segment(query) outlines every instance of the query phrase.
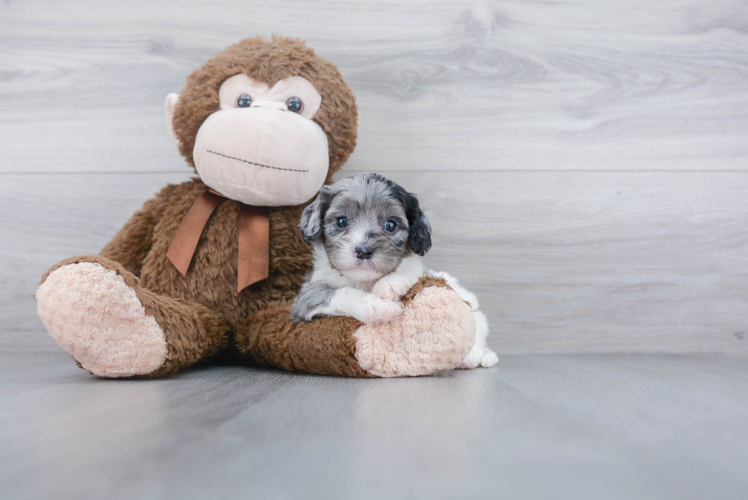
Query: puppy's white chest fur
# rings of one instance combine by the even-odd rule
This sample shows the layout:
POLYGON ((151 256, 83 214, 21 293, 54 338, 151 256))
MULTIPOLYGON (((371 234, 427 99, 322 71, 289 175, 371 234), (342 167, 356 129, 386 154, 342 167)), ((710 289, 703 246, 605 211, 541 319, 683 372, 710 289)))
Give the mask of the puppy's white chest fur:
POLYGON ((310 281, 315 282, 325 282, 332 288, 337 288, 352 287, 366 292, 370 292, 379 278, 360 280, 356 280, 344 275, 332 267, 323 245, 317 242, 313 244, 313 271, 310 281))

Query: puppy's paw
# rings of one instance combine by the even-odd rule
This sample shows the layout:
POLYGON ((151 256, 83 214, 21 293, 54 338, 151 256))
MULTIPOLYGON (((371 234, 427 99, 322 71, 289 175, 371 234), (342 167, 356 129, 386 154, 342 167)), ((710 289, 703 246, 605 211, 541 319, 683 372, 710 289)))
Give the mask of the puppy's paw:
POLYGON ((413 284, 406 277, 396 274, 390 274, 380 279, 374 286, 372 290, 373 294, 382 298, 383 299, 393 301, 399 301, 401 297, 406 294, 413 284))
POLYGON ((498 362, 499 358, 495 353, 486 347, 475 345, 466 357, 457 367, 457 369, 472 369, 480 367, 487 368, 495 366, 498 362))
POLYGON ((456 368, 459 369, 472 369, 476 368, 480 365, 483 354, 483 347, 478 345, 474 345, 470 352, 456 368))
POLYGON ((484 348, 483 355, 480 362, 480 366, 485 368, 489 368, 494 366, 498 363, 499 359, 496 353, 487 348, 484 348))
POLYGON ((391 320, 403 311, 403 305, 400 301, 385 300, 373 294, 369 294, 364 300, 354 306, 352 313, 353 317, 365 324, 375 324, 387 322, 391 320))

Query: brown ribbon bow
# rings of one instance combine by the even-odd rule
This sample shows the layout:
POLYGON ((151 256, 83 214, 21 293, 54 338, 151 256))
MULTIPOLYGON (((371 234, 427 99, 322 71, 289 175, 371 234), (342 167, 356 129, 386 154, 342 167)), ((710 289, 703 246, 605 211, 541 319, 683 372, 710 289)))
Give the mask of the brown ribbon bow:
MULTIPOLYGON (((269 212, 267 208, 251 206, 240 203, 238 223, 238 292, 252 284, 267 278, 269 274, 269 212)), ((182 275, 186 275, 205 226, 213 213, 227 198, 212 190, 208 190, 196 200, 185 216, 176 233, 167 252, 167 258, 172 262, 182 275)))

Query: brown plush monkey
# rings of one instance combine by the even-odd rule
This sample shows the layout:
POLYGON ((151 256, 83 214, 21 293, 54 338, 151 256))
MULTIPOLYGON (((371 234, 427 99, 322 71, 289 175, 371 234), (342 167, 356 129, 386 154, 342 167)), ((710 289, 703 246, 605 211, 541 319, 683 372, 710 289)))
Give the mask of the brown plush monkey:
POLYGON ((171 93, 166 100, 167 124, 183 155, 200 176, 180 185, 168 185, 137 212, 99 254, 72 258, 56 264, 44 276, 36 294, 39 316, 55 340, 84 368, 101 377, 164 376, 225 351, 238 352, 245 361, 300 372, 358 377, 423 375, 456 367, 472 348, 475 325, 469 307, 441 280, 425 277, 404 297, 405 311, 388 324, 364 325, 348 317, 325 318, 296 324, 290 322, 289 307, 311 264, 311 253, 298 228, 302 209, 341 166, 355 148, 358 115, 354 96, 334 65, 323 60, 299 40, 277 37, 268 40, 258 37, 241 41, 222 52, 189 76, 181 97, 171 93))

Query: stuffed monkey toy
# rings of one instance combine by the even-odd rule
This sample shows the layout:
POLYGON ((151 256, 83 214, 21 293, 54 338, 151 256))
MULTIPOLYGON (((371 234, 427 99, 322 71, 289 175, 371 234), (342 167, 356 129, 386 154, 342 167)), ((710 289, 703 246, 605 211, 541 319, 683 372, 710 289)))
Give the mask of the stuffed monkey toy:
POLYGON ((198 176, 179 185, 167 185, 132 217, 99 254, 74 257, 58 263, 45 273, 35 295, 41 320, 54 339, 83 368, 100 377, 158 377, 170 374, 221 353, 236 353, 245 363, 307 373, 357 377, 423 376, 456 367, 473 346, 475 325, 469 306, 441 279, 425 276, 403 298, 404 312, 388 323, 367 326, 350 317, 329 317, 293 324, 288 310, 311 265, 311 251, 298 228, 303 209, 353 152, 356 143, 358 114, 354 95, 334 65, 320 58, 301 41, 280 37, 248 38, 226 49, 189 76, 181 95, 171 94, 166 99, 167 127, 198 176))

